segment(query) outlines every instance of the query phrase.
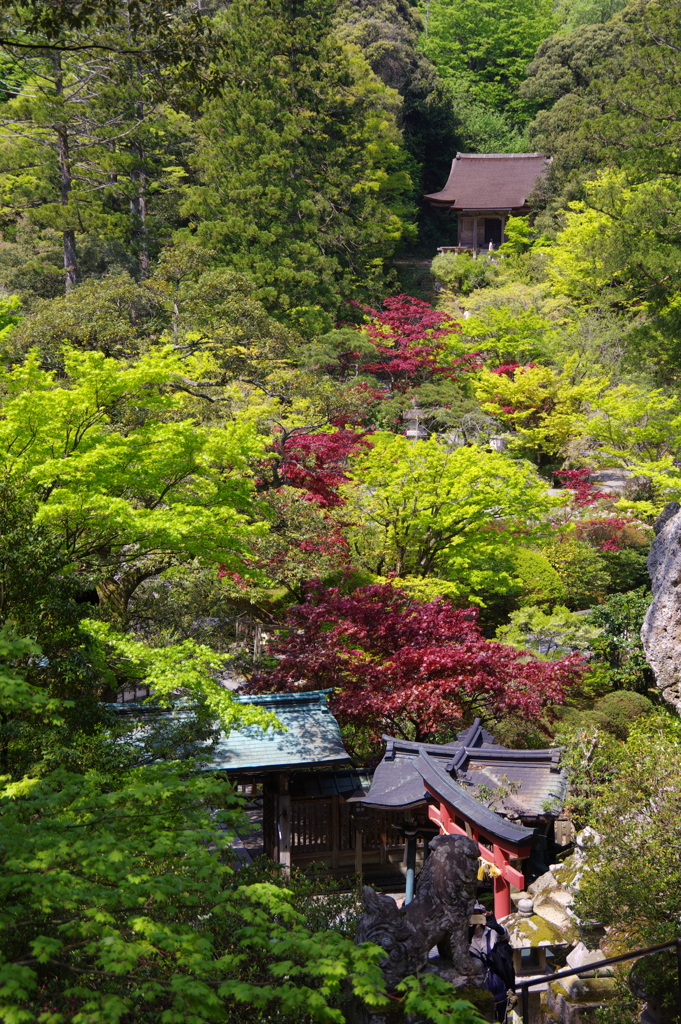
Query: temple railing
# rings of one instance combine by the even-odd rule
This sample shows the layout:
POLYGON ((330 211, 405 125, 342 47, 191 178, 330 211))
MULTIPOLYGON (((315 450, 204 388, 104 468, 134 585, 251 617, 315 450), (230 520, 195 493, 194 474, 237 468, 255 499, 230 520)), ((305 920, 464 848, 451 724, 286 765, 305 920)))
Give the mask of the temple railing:
POLYGON ((675 948, 677 953, 678 985, 678 1006, 681 1020, 681 938, 669 942, 619 955, 599 961, 595 963, 538 977, 534 977, 524 981, 516 981, 516 991, 520 990, 522 999, 522 1014, 523 1024, 529 1024, 530 1019, 529 1008, 529 989, 535 986, 589 973, 596 972, 605 967, 675 948))

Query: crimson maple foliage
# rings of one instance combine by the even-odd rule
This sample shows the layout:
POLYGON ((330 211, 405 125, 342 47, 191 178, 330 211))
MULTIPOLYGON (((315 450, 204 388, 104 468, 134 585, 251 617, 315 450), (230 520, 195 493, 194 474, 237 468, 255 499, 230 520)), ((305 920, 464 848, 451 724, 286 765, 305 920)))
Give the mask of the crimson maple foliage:
POLYGON ((575 507, 589 507, 604 499, 612 498, 612 494, 598 491, 591 481, 590 471, 585 469, 557 471, 555 476, 560 480, 564 487, 572 490, 572 502, 575 507))
POLYGON ((262 468, 262 475, 255 488, 262 491, 286 485, 306 491, 306 497, 324 507, 334 507, 343 503, 337 489, 346 480, 345 469, 348 457, 372 445, 366 434, 343 428, 334 432, 316 431, 311 426, 278 431, 274 436, 270 448, 273 454, 268 465, 262 468))
POLYGON ((447 356, 442 339, 461 332, 460 325, 453 322, 447 314, 435 310, 426 302, 403 294, 383 300, 381 311, 368 307, 362 307, 370 318, 365 329, 382 359, 364 364, 363 370, 382 376, 387 376, 395 388, 402 390, 416 383, 436 377, 458 378, 462 373, 479 367, 479 357, 475 354, 453 359, 447 356))
POLYGON ((390 583, 360 587, 347 597, 337 589, 311 588, 304 603, 290 608, 285 621, 291 632, 271 643, 268 651, 279 659, 275 670, 258 672, 251 681, 257 692, 333 688, 330 705, 342 724, 362 726, 378 737, 384 730, 419 742, 445 738, 479 713, 489 721, 511 714, 530 720, 536 718, 549 703, 561 703, 568 688, 580 680, 587 666, 580 654, 545 663, 532 654, 482 637, 477 620, 477 609, 455 609, 447 599, 421 603, 390 583))

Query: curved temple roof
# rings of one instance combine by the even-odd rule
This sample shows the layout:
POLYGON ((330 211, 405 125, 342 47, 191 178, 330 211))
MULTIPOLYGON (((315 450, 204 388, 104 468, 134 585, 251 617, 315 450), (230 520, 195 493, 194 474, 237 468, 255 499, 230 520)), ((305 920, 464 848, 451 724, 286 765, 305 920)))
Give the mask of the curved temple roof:
POLYGON ((410 809, 429 799, 426 783, 448 786, 447 794, 440 792, 444 799, 456 806, 464 799, 472 818, 483 828, 489 815, 497 822, 505 821, 504 816, 523 819, 543 817, 549 806, 558 811, 564 801, 568 782, 560 767, 560 750, 556 748, 537 750, 512 750, 496 743, 477 718, 475 723, 452 742, 442 745, 422 744, 385 736, 386 751, 374 774, 369 791, 355 794, 350 800, 388 809, 410 809), (492 790, 499 788, 504 795, 499 801, 501 813, 493 812, 475 797, 476 788, 481 785, 492 790))
POLYGON ((459 811, 491 838, 520 847, 531 843, 535 830, 510 822, 480 802, 450 777, 435 760, 420 754, 415 764, 424 781, 442 800, 459 811))
POLYGON ((442 191, 424 196, 433 204, 457 210, 481 211, 490 210, 518 210, 524 208, 528 195, 532 192, 540 177, 546 173, 552 160, 541 153, 519 154, 457 154, 453 161, 448 180, 442 191))

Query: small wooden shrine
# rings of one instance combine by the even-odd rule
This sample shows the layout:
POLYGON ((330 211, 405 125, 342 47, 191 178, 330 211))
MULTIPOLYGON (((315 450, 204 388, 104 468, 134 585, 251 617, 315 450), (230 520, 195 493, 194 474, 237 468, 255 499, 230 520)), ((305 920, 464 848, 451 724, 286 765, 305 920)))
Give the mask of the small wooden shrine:
POLYGON ((456 213, 458 224, 457 246, 445 247, 439 251, 460 248, 478 250, 499 247, 505 239, 505 225, 509 216, 521 216, 528 213, 527 199, 549 167, 552 160, 541 153, 517 154, 472 154, 456 153, 446 185, 442 190, 424 197, 433 206, 456 213))
POLYGON ((406 832, 407 899, 416 869, 419 837, 426 857, 428 840, 433 826, 442 834, 462 834, 477 841, 482 862, 488 865, 493 882, 495 914, 502 918, 511 912, 511 885, 522 891, 530 879, 547 869, 546 854, 552 859, 562 844, 563 833, 555 828, 566 794, 567 780, 560 768, 559 749, 514 750, 498 745, 478 720, 452 743, 437 745, 416 743, 385 736, 386 752, 374 774, 369 792, 350 797, 350 802, 360 802, 369 807, 402 812, 411 818, 414 826, 406 832))

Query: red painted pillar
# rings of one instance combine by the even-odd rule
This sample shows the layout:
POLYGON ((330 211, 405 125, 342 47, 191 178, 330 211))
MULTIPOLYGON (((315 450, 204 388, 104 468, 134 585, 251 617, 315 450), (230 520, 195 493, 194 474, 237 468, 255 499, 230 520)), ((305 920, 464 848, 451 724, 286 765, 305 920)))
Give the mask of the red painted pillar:
POLYGON ((494 910, 497 920, 510 914, 511 910, 510 883, 505 876, 505 868, 510 862, 510 856, 502 849, 498 845, 494 844, 493 848, 495 865, 500 869, 501 874, 495 877, 493 882, 494 900, 494 910))

